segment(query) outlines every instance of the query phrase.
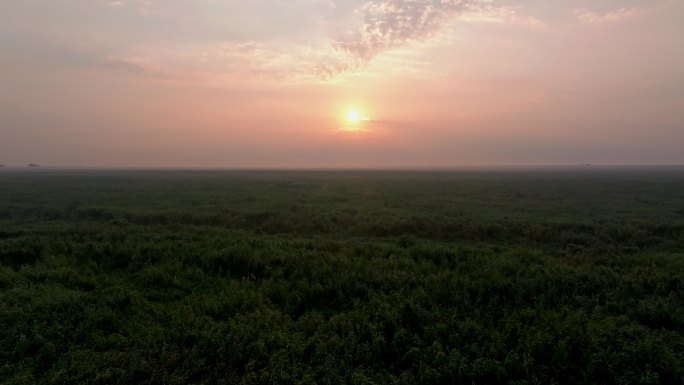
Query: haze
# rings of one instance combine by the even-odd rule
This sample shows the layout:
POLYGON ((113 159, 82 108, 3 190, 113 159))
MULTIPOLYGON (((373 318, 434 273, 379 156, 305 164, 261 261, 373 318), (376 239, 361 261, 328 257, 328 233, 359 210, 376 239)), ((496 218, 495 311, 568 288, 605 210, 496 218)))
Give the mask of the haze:
POLYGON ((482 164, 684 164, 684 2, 652 0, 560 1, 524 0, 336 0, 247 1, 221 0, 3 0, 0 4, 0 163, 12 165, 38 164, 60 166, 123 167, 257 167, 440 166, 482 164), (345 118, 353 111, 353 130, 345 118))

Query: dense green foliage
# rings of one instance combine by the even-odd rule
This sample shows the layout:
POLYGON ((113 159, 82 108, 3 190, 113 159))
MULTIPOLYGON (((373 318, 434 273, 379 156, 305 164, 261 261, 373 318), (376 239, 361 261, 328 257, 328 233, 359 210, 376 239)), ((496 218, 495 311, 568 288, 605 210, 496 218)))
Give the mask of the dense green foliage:
POLYGON ((0 384, 133 383, 292 384, 680 384, 684 382, 684 169, 653 169, 420 172, 224 172, 214 171, 0 172, 0 384))

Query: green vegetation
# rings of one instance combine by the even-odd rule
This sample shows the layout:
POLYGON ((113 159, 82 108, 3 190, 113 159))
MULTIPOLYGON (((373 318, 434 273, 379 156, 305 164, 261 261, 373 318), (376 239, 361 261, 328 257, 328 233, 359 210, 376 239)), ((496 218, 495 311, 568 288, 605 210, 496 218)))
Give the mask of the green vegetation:
POLYGON ((187 384, 659 384, 684 384, 684 170, 675 168, 654 169, 415 172, 235 172, 218 171, 0 172, 0 384, 187 384))

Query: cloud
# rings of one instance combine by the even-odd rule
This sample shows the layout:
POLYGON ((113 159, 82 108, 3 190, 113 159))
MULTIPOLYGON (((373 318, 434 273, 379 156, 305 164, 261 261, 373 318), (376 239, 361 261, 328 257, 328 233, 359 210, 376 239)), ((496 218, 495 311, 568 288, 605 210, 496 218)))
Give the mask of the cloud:
POLYGON ((355 30, 350 31, 336 41, 337 46, 363 59, 371 59, 380 52, 400 46, 410 41, 423 40, 435 34, 446 21, 468 10, 468 6, 479 2, 472 0, 445 0, 441 1, 425 0, 374 0, 366 3, 356 11, 361 15, 361 25, 355 30))
POLYGON ((121 58, 112 57, 93 63, 98 67, 115 72, 151 79, 169 81, 191 81, 196 80, 187 76, 186 74, 174 73, 168 71, 160 68, 156 68, 147 64, 121 58))
POLYGON ((625 7, 605 12, 594 12, 583 9, 579 9, 574 11, 577 18, 580 22, 588 24, 594 24, 616 22, 631 18, 638 14, 639 10, 635 7, 625 7))
POLYGON ((110 6, 117 7, 122 7, 135 6, 143 8, 148 8, 152 6, 152 4, 151 0, 108 0, 107 2, 110 6))
POLYGON ((519 14, 517 7, 509 6, 499 6, 495 5, 490 2, 482 2, 477 4, 468 6, 468 11, 458 16, 458 20, 469 22, 481 22, 512 25, 538 29, 544 29, 549 28, 547 24, 538 18, 531 16, 523 16, 519 14))
POLYGON ((495 4, 494 0, 370 0, 355 11, 360 17, 360 25, 335 39, 335 46, 364 60, 370 60, 382 52, 400 47, 410 42, 427 40, 440 31, 446 24, 455 20, 474 22, 487 22, 502 23, 532 27, 546 27, 542 21, 533 17, 523 17, 518 14, 516 7, 495 4))
POLYGON ((290 44, 286 45, 251 41, 242 43, 227 43, 172 45, 139 46, 122 55, 112 56, 101 63, 100 68, 154 80, 188 82, 216 85, 246 81, 257 81, 287 83, 305 83, 333 81, 344 73, 352 73, 361 67, 361 63, 347 54, 336 49, 327 42, 311 44, 290 44))
MULTIPOLYGON (((276 2, 269 0, 256 0, 246 3, 235 1, 199 0, 189 3, 184 0, 101 0, 81 6, 70 0, 55 0, 37 23, 20 23, 21 18, 5 19, 0 11, 0 30, 7 29, 16 46, 24 46, 21 40, 33 39, 59 51, 82 53, 87 57, 78 65, 99 66, 107 70, 155 80, 173 80, 217 84, 248 79, 278 82, 303 83, 333 82, 374 74, 391 72, 418 76, 430 72, 431 60, 420 56, 423 43, 444 31, 454 22, 481 23, 496 23, 530 27, 544 24, 537 19, 520 16, 516 7, 504 6, 502 0, 358 0, 351 1, 303 0, 276 2)), ((11 6, 5 14, 30 14, 39 0, 10 0, 11 6)))

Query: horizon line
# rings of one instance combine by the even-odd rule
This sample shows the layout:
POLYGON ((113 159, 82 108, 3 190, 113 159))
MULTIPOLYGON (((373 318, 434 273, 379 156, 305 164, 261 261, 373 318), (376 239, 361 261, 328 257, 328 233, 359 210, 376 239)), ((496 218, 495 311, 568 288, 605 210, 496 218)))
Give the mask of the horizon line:
POLYGON ((584 169, 593 168, 663 168, 684 167, 684 164, 656 163, 634 164, 596 163, 571 163, 543 164, 531 163, 529 164, 483 164, 439 165, 431 164, 423 165, 419 164, 393 165, 343 165, 321 166, 277 166, 273 165, 259 166, 91 166, 33 165, 2 165, 0 171, 38 171, 42 170, 63 171, 150 171, 249 171, 373 171, 380 171, 391 170, 395 171, 440 170, 478 169, 535 168, 580 168, 584 169))

